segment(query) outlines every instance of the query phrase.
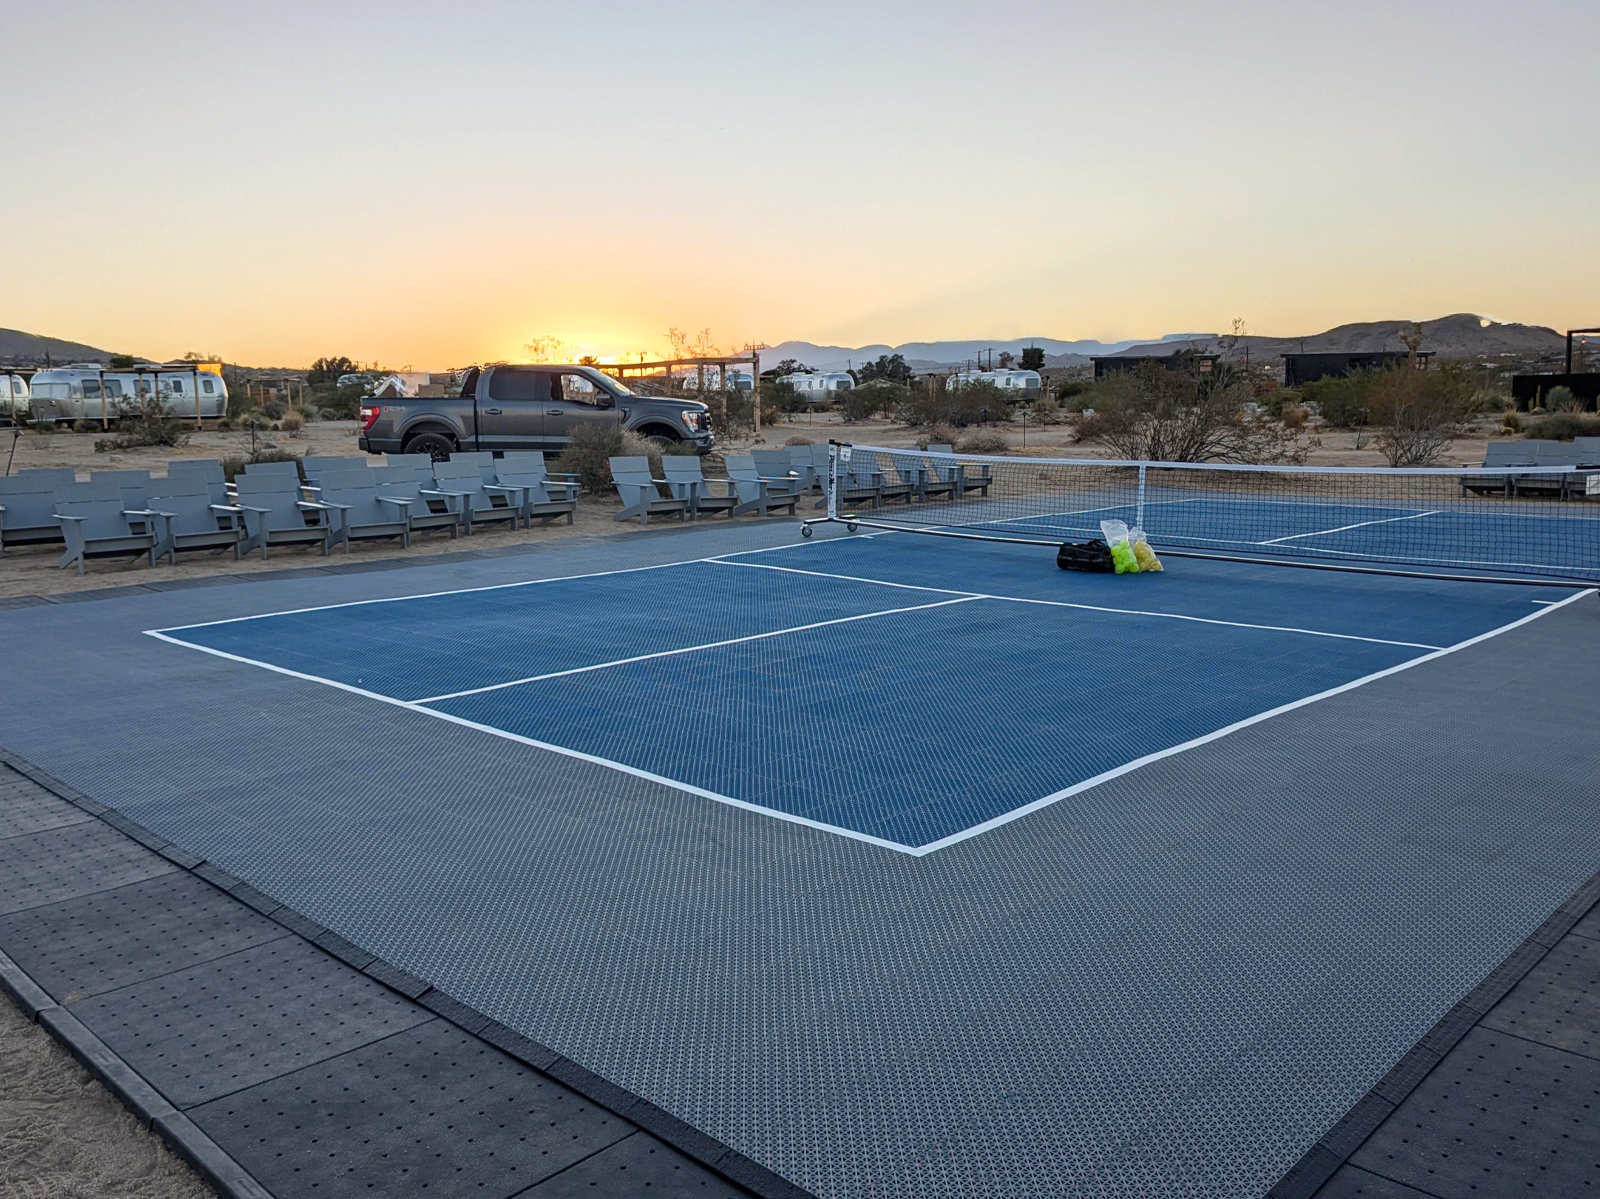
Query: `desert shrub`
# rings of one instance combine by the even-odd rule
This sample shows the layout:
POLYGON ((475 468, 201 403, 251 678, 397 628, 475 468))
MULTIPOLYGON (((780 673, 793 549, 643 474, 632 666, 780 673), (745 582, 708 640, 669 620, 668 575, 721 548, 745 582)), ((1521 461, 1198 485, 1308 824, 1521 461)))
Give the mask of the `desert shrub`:
POLYGON ((659 444, 616 426, 600 426, 580 425, 574 431, 568 446, 557 461, 556 472, 574 474, 582 492, 592 495, 612 494, 613 482, 608 459, 614 456, 641 456, 649 459, 652 476, 660 478, 663 449, 659 444))
POLYGON ((321 420, 355 419, 366 389, 360 384, 352 384, 335 390, 329 395, 318 400, 318 415, 321 420))
POLYGON ((1436 369, 1418 370, 1403 362, 1372 373, 1371 418, 1376 443, 1391 467, 1426 466, 1438 462, 1450 440, 1460 433, 1472 411, 1472 401, 1475 389, 1471 377, 1457 364, 1446 364, 1436 369))
MULTIPOLYGON (((260 449, 250 454, 225 457, 222 461, 225 478, 231 481, 239 474, 244 472, 247 465, 254 463, 289 461, 296 462, 298 467, 302 459, 291 452, 277 449, 260 449)), ((304 480, 304 469, 300 466, 299 473, 304 480)))
POLYGON ((1042 395, 1031 404, 1030 421, 1042 425, 1055 425, 1060 423, 1063 417, 1061 404, 1055 399, 1048 395, 1042 395))
POLYGON ((1376 384, 1378 372, 1371 370, 1358 370, 1345 377, 1329 377, 1312 381, 1299 388, 1302 402, 1316 405, 1324 422, 1330 426, 1340 428, 1360 427, 1370 422, 1373 390, 1376 384))
POLYGON ((930 445, 954 445, 959 438, 960 434, 953 426, 940 422, 929 427, 923 435, 917 439, 916 445, 920 449, 926 450, 930 445))
POLYGON ((876 379, 840 393, 838 399, 840 410, 847 423, 865 420, 881 412, 898 411, 910 397, 910 390, 902 384, 884 379, 876 379))
POLYGON ((1065 379, 1055 389, 1055 398, 1070 411, 1081 410, 1082 405, 1081 400, 1091 391, 1092 385, 1089 380, 1079 379, 1065 379), (1074 405, 1072 401, 1081 401, 1074 405))
POLYGON ((1503 432, 1507 434, 1513 434, 1519 432, 1521 428, 1521 421, 1517 412, 1513 410, 1503 414, 1503 432))
POLYGON ((1001 433, 989 431, 980 431, 965 435, 956 446, 957 450, 964 453, 985 454, 1003 454, 1009 449, 1009 442, 1001 433))
POLYGON ((795 391, 791 384, 764 380, 762 384, 763 400, 786 414, 800 413, 807 408, 806 399, 795 391))
POLYGON ((952 390, 936 387, 931 391, 920 388, 907 390, 895 414, 906 423, 920 428, 940 423, 959 428, 991 421, 1005 421, 1010 419, 1010 407, 1004 394, 989 383, 972 383, 952 390))
POLYGON ((173 416, 168 408, 154 397, 146 397, 137 412, 124 415, 119 419, 116 436, 98 439, 95 443, 96 452, 108 452, 148 446, 178 447, 187 444, 193 431, 192 425, 173 416))
POLYGON ((298 409, 291 409, 283 416, 280 427, 292 437, 300 436, 306 422, 306 417, 304 412, 298 409))
POLYGON ((1529 422, 1526 434, 1529 438, 1565 440, 1580 436, 1600 436, 1600 414, 1566 413, 1554 413, 1529 422))
POLYGON ((815 444, 811 439, 800 436, 792 436, 785 440, 784 445, 788 447, 802 446, 815 444))
POLYGON ((1302 462, 1317 442, 1302 428, 1290 428, 1259 408, 1248 380, 1226 363, 1207 373, 1192 367, 1173 371, 1149 362, 1134 372, 1116 374, 1097 380, 1082 415, 1074 424, 1077 440, 1099 440, 1123 458, 1189 462, 1217 461, 1247 463, 1302 462))
POLYGON ((274 399, 267 401, 260 405, 259 410, 266 420, 276 421, 281 420, 288 410, 288 404, 281 400, 274 399))
POLYGON ((1569 387, 1559 385, 1548 390, 1544 396, 1544 405, 1550 413, 1582 412, 1585 408, 1584 404, 1569 387))

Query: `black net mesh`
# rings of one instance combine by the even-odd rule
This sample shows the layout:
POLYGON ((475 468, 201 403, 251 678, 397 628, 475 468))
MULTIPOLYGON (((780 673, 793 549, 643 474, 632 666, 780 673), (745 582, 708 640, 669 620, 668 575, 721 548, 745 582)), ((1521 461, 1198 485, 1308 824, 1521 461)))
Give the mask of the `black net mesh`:
POLYGON ((986 456, 927 450, 839 444, 834 455, 830 516, 879 527, 1050 544, 1100 537, 1102 521, 1115 520, 1142 530, 1156 549, 1360 569, 1377 566, 1430 575, 1600 582, 1600 471, 1573 467, 1425 469, 1347 468, 1161 463, 986 456))

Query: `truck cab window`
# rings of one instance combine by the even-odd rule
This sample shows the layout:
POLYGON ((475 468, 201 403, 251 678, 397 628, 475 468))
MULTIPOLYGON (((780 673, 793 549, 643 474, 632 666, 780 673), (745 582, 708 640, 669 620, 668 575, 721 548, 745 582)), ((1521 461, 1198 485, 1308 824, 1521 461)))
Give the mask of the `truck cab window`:
POLYGON ((549 393, 541 393, 539 385, 543 379, 543 372, 510 368, 496 368, 490 378, 489 395, 492 400, 521 401, 544 400, 549 393))
POLYGON ((563 372, 558 372, 551 375, 551 400, 558 402, 574 403, 596 407, 598 388, 592 379, 580 374, 563 372))

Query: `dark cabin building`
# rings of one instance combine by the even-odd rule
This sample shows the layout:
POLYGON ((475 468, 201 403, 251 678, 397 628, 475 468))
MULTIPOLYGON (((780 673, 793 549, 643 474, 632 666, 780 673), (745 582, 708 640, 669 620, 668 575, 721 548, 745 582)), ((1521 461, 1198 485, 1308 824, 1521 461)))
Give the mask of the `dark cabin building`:
MULTIPOLYGON (((1291 387, 1330 377, 1345 377, 1359 370, 1381 369, 1408 357, 1408 351, 1369 351, 1365 352, 1308 352, 1283 354, 1284 364, 1284 384, 1291 387)), ((1418 351, 1419 368, 1426 369, 1434 351, 1418 351)))
POLYGON ((1213 353, 1199 353, 1188 349, 1166 354, 1122 354, 1106 356, 1091 356, 1095 378, 1102 378, 1108 375, 1135 372, 1146 362, 1155 363, 1168 370, 1184 369, 1192 363, 1200 373, 1209 373, 1221 356, 1213 353))
POLYGON ((1526 411, 1533 407, 1544 406, 1546 394, 1557 386, 1568 388, 1587 409, 1594 410, 1600 402, 1600 373, 1544 373, 1512 376, 1512 398, 1519 410, 1526 411))

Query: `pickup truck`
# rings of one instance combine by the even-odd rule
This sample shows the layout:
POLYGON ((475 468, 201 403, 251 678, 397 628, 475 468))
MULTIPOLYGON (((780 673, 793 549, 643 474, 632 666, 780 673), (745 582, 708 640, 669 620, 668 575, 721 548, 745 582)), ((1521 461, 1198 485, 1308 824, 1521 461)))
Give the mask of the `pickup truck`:
POLYGON ((429 453, 439 460, 456 451, 537 450, 560 453, 571 440, 574 430, 585 425, 617 427, 669 443, 685 442, 703 455, 713 446, 708 407, 700 402, 637 395, 596 368, 584 366, 496 366, 469 369, 457 395, 442 397, 371 397, 360 407, 360 448, 370 453, 429 453))

